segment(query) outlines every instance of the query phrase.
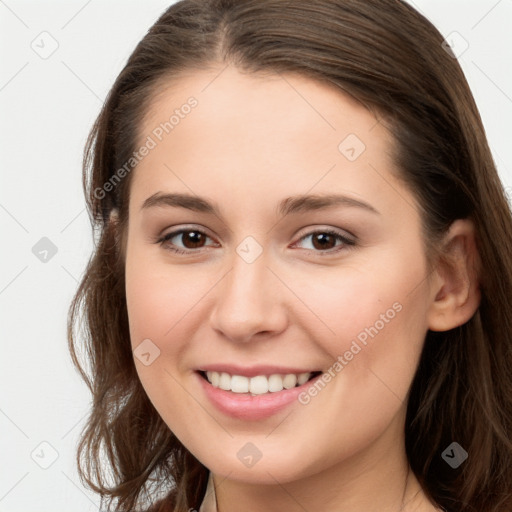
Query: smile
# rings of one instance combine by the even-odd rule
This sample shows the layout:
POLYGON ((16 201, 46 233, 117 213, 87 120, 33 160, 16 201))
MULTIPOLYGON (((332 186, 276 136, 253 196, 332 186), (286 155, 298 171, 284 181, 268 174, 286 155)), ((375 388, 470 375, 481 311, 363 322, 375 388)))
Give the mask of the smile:
POLYGON ((203 369, 195 372, 205 397, 219 412, 236 419, 246 421, 262 421, 282 411, 293 403, 299 405, 298 396, 317 379, 322 375, 322 371, 314 371, 308 372, 274 368, 254 368, 250 370, 241 368, 228 368, 233 372, 221 371, 229 369, 224 367, 215 369, 203 369))
POLYGON ((226 372, 208 371, 202 373, 213 387, 223 390, 241 394, 259 395, 279 392, 285 389, 290 389, 304 384, 322 372, 308 372, 296 374, 292 373, 284 374, 260 375, 251 377, 240 375, 232 375, 226 372))

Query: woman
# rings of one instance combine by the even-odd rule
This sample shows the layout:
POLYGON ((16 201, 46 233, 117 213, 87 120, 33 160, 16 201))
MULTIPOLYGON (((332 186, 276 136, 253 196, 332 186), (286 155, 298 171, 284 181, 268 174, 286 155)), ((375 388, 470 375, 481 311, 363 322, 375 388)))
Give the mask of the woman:
POLYGON ((98 243, 69 313, 70 350, 95 399, 79 448, 79 467, 87 483, 117 510, 291 510, 503 512, 512 508, 512 270, 512 219, 476 107, 462 71, 437 30, 405 2, 395 1, 182 0, 167 10, 138 45, 114 85, 89 137, 83 175, 89 209, 98 232, 98 243), (73 331, 83 311, 85 318, 83 337, 73 331), (80 363, 78 350, 86 342, 85 363, 80 363))

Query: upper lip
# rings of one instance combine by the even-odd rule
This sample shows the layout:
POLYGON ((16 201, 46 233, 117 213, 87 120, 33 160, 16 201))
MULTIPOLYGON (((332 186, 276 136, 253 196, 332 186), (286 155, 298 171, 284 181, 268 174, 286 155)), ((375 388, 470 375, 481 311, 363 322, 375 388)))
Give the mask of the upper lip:
POLYGON ((291 374, 314 373, 312 372, 322 371, 309 368, 306 369, 297 367, 288 367, 273 365, 265 365, 243 366, 232 364, 226 364, 222 363, 220 364, 210 364, 201 366, 197 371, 207 372, 208 371, 213 371, 221 373, 227 373, 231 375, 237 375, 249 377, 264 375, 282 374, 281 375, 291 374))

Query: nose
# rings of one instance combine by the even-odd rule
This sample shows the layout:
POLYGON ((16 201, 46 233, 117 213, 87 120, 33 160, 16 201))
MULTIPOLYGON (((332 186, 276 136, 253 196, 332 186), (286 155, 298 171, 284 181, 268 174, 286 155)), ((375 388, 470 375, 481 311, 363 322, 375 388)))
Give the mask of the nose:
POLYGON ((287 324, 287 318, 282 285, 271 270, 267 266, 267 262, 263 254, 252 263, 248 263, 235 253, 232 260, 232 268, 215 288, 215 300, 210 319, 212 328, 224 337, 234 342, 240 342, 244 343, 258 339, 266 339, 283 331, 287 324))

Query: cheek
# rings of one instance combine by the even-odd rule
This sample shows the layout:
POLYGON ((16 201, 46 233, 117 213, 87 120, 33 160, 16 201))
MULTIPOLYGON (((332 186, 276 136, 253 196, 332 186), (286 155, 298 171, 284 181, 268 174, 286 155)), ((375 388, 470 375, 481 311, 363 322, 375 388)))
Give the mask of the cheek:
POLYGON ((205 308, 208 292, 219 279, 209 268, 190 265, 170 265, 162 264, 161 254, 158 260, 135 245, 127 251, 126 266, 126 294, 131 344, 134 351, 136 368, 140 380, 154 406, 169 425, 173 431, 180 432, 180 426, 187 425, 191 413, 190 396, 179 382, 188 376, 190 369, 188 353, 194 333, 205 321, 205 308), (152 360, 148 366, 144 358, 137 360, 137 353, 150 351, 152 360))
POLYGON ((298 272, 285 274, 284 268, 281 274, 284 280, 292 284, 302 301, 296 300, 291 312, 295 321, 311 332, 311 339, 326 345, 331 356, 339 355, 350 349, 353 341, 357 340, 363 346, 369 347, 371 340, 382 337, 389 333, 388 345, 396 346, 415 331, 420 332, 426 331, 426 302, 424 296, 425 291, 418 285, 424 279, 424 270, 420 258, 416 257, 417 265, 408 265, 395 255, 387 261, 382 257, 380 264, 374 266, 370 269, 362 267, 354 268, 344 267, 323 269, 319 272, 298 272))
MULTIPOLYGON (((133 249, 132 253, 128 252, 126 267, 126 294, 132 346, 136 346, 142 339, 149 338, 157 340, 159 344, 170 337, 177 340, 173 333, 188 316, 193 314, 194 308, 213 284, 212 275, 203 269, 187 270, 179 266, 164 265, 143 254, 137 257, 137 249, 133 249)), ((168 348, 176 350, 180 348, 173 343, 168 348)))
MULTIPOLYGON (((126 293, 130 335, 138 376, 149 398, 160 415, 174 432, 187 439, 186 429, 182 431, 193 419, 190 405, 191 399, 180 382, 183 376, 180 372, 178 366, 188 345, 187 326, 193 317, 198 300, 203 296, 208 288, 199 285, 200 279, 190 280, 189 276, 177 267, 173 268, 155 264, 150 257, 139 255, 136 249, 127 253, 126 274, 126 293), (149 363, 143 358, 136 357, 140 354, 149 353, 149 363)), ((206 281, 211 281, 211 277, 205 276, 206 281)))
POLYGON ((332 361, 330 368, 332 376, 343 375, 341 379, 332 379, 333 385, 345 391, 350 388, 360 390, 361 404, 370 404, 377 409, 386 402, 386 397, 393 401, 405 399, 419 360, 427 328, 428 290, 424 281, 425 267, 419 247, 401 247, 373 259, 371 268, 361 267, 356 268, 328 269, 323 276, 316 274, 314 280, 299 273, 294 276, 294 285, 306 299, 309 308, 301 317, 302 327, 309 330, 311 339, 318 343, 332 361))

